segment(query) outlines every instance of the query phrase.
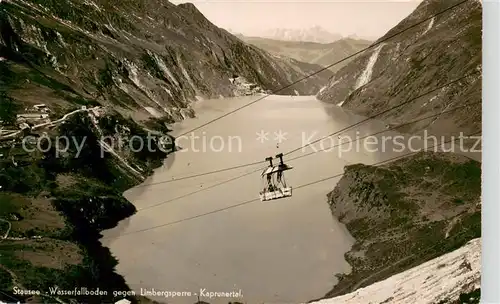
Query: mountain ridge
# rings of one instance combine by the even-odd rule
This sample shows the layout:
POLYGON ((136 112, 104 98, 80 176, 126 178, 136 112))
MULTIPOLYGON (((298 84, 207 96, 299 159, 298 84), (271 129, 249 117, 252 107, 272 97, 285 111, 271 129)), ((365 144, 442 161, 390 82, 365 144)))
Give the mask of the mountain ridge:
POLYGON ((327 67, 330 71, 335 72, 339 70, 344 66, 354 59, 354 58, 339 62, 347 57, 360 51, 361 50, 370 46, 372 42, 365 40, 349 38, 343 38, 331 43, 304 42, 302 41, 284 41, 258 37, 250 37, 239 35, 238 38, 247 43, 277 55, 293 58, 300 61, 319 65, 323 67, 327 67), (332 66, 335 62, 336 64, 332 66))
POLYGON ((343 36, 339 34, 332 33, 325 29, 320 26, 316 25, 308 28, 299 29, 291 28, 280 28, 270 29, 262 32, 259 36, 266 38, 285 41, 307 42, 326 43, 330 43, 338 40, 343 38, 343 36))

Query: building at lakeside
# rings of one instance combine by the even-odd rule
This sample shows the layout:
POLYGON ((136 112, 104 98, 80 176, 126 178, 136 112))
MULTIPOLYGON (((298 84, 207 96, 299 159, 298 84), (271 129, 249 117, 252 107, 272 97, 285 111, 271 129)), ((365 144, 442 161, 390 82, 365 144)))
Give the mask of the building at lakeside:
POLYGON ((17 114, 17 119, 19 120, 23 119, 28 120, 45 119, 49 117, 49 114, 43 113, 37 113, 31 112, 33 113, 29 113, 17 114))

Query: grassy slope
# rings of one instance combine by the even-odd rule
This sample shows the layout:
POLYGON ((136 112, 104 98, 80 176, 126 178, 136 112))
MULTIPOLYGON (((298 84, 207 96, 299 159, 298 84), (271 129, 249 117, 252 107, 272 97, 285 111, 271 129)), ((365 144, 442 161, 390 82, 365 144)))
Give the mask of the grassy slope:
POLYGON ((481 236, 481 213, 480 204, 481 182, 481 164, 463 157, 447 154, 425 152, 381 167, 355 165, 346 167, 344 176, 329 195, 329 201, 333 213, 348 229, 357 241, 346 257, 352 268, 352 273, 339 276, 340 281, 325 297, 332 297, 347 293, 357 288, 369 285, 460 247, 468 241, 481 236))

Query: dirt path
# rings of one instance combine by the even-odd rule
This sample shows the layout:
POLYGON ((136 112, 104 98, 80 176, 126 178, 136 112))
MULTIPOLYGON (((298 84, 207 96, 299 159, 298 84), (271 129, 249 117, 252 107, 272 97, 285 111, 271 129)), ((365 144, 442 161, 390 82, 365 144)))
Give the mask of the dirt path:
POLYGON ((96 109, 99 107, 93 107, 95 108, 85 109, 81 109, 75 110, 66 114, 61 118, 57 120, 46 123, 41 124, 33 126, 32 129, 33 130, 46 126, 55 125, 61 123, 65 121, 71 116, 78 113, 84 112, 88 112, 92 110, 92 109, 96 109))
POLYGON ((9 226, 6 232, 2 238, 2 240, 8 238, 8 236, 11 230, 12 225, 11 224, 9 221, 2 219, 0 219, 0 222, 3 222, 8 223, 9 226))
POLYGON ((113 148, 103 141, 99 141, 99 143, 103 149, 107 152, 112 154, 114 156, 127 168, 142 179, 144 180, 145 178, 142 174, 128 164, 126 160, 124 159, 113 150, 113 148))
MULTIPOLYGON (((6 267, 1 264, 0 263, 0 268, 4 270, 9 273, 12 279, 12 283, 20 289, 25 290, 29 290, 21 284, 17 276, 13 271, 6 267)), ((66 303, 57 297, 55 297, 51 296, 46 293, 44 293, 43 292, 42 297, 45 297, 53 299, 59 303, 62 304, 66 304, 66 303)))
MULTIPOLYGON (((26 290, 28 289, 22 285, 19 281, 18 276, 11 270, 5 266, 1 264, 0 265, 0 269, 2 269, 9 273, 10 277, 11 275, 13 285, 14 285, 21 289, 26 290)), ((8 229, 4 235, 0 240, 0 242, 1 242, 6 239, 7 239, 12 227, 12 225, 9 221, 2 219, 0 219, 1 222, 5 222, 9 224, 9 228, 8 229)), ((46 293, 45 293, 41 296, 50 298, 55 300, 61 304, 66 304, 66 303, 57 297, 55 297, 51 296, 46 293)), ((24 240, 24 238, 19 238, 19 240, 24 240)))

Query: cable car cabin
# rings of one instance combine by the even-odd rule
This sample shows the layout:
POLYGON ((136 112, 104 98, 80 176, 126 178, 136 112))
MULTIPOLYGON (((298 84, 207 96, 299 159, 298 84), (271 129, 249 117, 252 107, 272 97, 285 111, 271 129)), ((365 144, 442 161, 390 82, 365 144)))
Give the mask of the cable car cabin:
POLYGON ((282 156, 283 158, 283 154, 279 154, 275 157, 280 159, 280 163, 277 165, 273 165, 271 156, 265 159, 270 162, 269 167, 265 169, 261 175, 263 179, 264 187, 260 194, 260 201, 266 201, 288 197, 292 197, 292 187, 287 186, 284 176, 284 171, 292 169, 293 168, 283 163, 282 156))

